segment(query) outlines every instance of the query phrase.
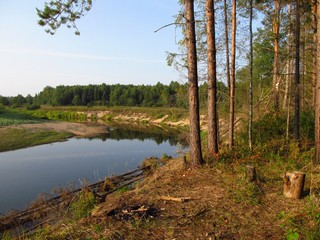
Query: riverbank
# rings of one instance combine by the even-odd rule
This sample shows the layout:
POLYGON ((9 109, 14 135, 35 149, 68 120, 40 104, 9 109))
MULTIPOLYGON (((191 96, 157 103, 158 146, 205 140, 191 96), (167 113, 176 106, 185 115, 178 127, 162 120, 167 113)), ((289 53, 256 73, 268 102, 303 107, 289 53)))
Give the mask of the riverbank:
POLYGON ((167 131, 167 127, 174 128, 184 128, 188 126, 188 120, 185 110, 142 108, 125 108, 121 107, 111 108, 95 108, 73 107, 51 107, 45 106, 40 109, 30 111, 15 109, 2 110, 0 114, 0 145, 0 152, 14 150, 44 144, 66 140, 71 137, 92 137, 107 133, 106 124, 115 124, 126 125, 132 128, 152 128, 155 126, 167 131))
POLYGON ((14 150, 34 146, 55 142, 64 141, 69 138, 74 136, 85 137, 92 137, 101 134, 107 133, 107 130, 105 126, 90 125, 81 123, 66 122, 56 121, 48 121, 36 123, 16 125, 3 127, 0 128, 0 152, 14 150))
MULTIPOLYGON (((245 180, 243 169, 246 163, 245 159, 230 163, 222 163, 209 164, 196 169, 189 169, 182 158, 165 160, 163 167, 152 163, 153 169, 141 182, 119 189, 108 195, 99 203, 90 192, 84 191, 75 202, 70 205, 68 213, 64 210, 56 213, 59 217, 39 228, 32 234, 21 239, 152 239, 268 239, 297 239, 301 237, 305 239, 318 239, 310 237, 319 235, 317 219, 318 210, 316 201, 308 197, 298 201, 285 198, 282 194, 282 179, 276 176, 281 169, 274 169, 271 173, 269 163, 260 158, 250 160, 251 163, 259 164, 258 180, 253 183, 245 180)), ((105 181, 104 187, 112 190, 113 186, 110 181, 105 181)))

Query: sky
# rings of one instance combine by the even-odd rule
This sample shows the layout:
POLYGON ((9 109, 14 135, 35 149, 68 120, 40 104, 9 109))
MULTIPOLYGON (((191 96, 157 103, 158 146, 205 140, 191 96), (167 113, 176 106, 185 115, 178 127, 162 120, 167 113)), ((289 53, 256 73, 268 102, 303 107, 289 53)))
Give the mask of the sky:
POLYGON ((116 84, 137 84, 153 85, 159 82, 167 85, 172 81, 183 81, 177 71, 167 65, 166 60, 166 51, 179 53, 177 44, 180 34, 173 26, 167 27, 156 33, 154 31, 161 27, 174 21, 173 16, 179 12, 180 8, 176 0, 140 0, 136 1, 130 0, 113 1, 109 0, 93 0, 93 6, 91 11, 76 23, 81 35, 76 37, 73 29, 69 29, 63 26, 53 36, 46 33, 44 28, 37 24, 38 19, 35 8, 43 8, 45 0, 0 0, 0 96, 15 96, 19 94, 25 96, 29 94, 33 96, 47 86, 54 87, 60 85, 116 84))

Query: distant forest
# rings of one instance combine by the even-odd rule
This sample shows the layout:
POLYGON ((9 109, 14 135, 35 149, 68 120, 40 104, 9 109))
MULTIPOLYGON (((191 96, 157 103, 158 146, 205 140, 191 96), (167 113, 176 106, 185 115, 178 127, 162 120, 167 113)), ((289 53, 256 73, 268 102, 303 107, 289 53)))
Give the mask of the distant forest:
MULTIPOLYGON (((19 95, 12 97, 8 97, 0 96, 0 102, 3 106, 18 107, 26 106, 28 109, 36 108, 41 105, 64 106, 125 106, 158 107, 169 107, 188 108, 188 83, 181 84, 173 80, 168 86, 158 82, 156 85, 124 85, 118 84, 114 85, 100 84, 102 85, 68 86, 61 85, 54 88, 49 86, 45 87, 42 91, 34 96, 29 95, 25 97, 19 94, 19 95)), ((205 82, 199 87, 199 96, 201 104, 204 107, 207 101, 207 83, 205 82)), ((228 96, 228 88, 221 82, 218 83, 218 91, 219 101, 224 101, 224 96, 228 96)))

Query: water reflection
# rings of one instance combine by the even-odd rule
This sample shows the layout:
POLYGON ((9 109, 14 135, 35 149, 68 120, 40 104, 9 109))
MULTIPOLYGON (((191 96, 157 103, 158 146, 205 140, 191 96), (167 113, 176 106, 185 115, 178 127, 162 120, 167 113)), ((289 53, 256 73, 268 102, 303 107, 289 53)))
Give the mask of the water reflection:
POLYGON ((129 125, 119 126, 113 125, 109 125, 111 126, 107 126, 108 133, 91 138, 92 139, 100 139, 104 141, 108 139, 121 140, 133 140, 133 139, 142 141, 146 140, 150 140, 155 141, 158 145, 164 142, 168 141, 171 146, 176 146, 178 143, 186 147, 186 143, 179 138, 180 131, 166 128, 162 128, 155 126, 142 127, 138 128, 134 126, 129 125))
POLYGON ((3 213, 13 208, 18 209, 24 208, 29 203, 41 192, 51 192, 53 188, 65 186, 71 183, 79 186, 81 179, 86 179, 90 182, 98 181, 106 176, 120 174, 137 168, 141 162, 146 157, 155 156, 160 157, 164 154, 175 156, 177 153, 177 139, 175 133, 157 130, 153 132, 149 129, 139 129, 130 127, 122 128, 119 126, 110 126, 109 134, 89 139, 71 139, 66 142, 49 144, 15 151, 0 153, 0 212, 3 213))

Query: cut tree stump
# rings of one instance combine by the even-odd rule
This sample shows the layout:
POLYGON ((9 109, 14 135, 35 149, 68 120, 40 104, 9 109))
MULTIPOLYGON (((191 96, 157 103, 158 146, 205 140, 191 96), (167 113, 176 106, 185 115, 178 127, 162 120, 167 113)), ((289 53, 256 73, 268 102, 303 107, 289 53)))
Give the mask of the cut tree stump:
POLYGON ((257 177, 256 172, 256 168, 254 166, 250 165, 246 165, 246 172, 245 176, 247 181, 252 182, 256 181, 257 177))
POLYGON ((283 193, 287 198, 300 199, 302 198, 303 188, 304 188, 305 178, 306 174, 304 172, 294 171, 295 172, 290 172, 286 173, 283 175, 284 187, 283 193))

